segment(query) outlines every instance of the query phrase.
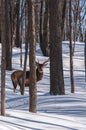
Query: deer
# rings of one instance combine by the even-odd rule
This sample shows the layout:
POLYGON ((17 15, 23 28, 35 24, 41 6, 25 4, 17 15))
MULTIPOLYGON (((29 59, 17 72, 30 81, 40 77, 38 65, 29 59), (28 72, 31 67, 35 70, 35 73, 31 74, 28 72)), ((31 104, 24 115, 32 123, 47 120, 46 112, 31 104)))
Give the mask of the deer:
MULTIPOLYGON (((22 92, 23 88, 22 90, 23 85, 22 87, 23 74, 25 72, 22 70, 18 70, 14 71, 11 75, 11 78, 13 86, 13 90, 15 94, 17 86, 21 87, 20 88, 21 96, 22 94, 21 90, 22 92)), ((46 66, 49 60, 48 58, 47 60, 42 63, 36 62, 36 67, 37 65, 36 70, 36 82, 40 81, 41 79, 42 81, 43 75, 43 70, 44 66, 46 66)), ((26 88, 28 86, 29 88, 30 82, 30 70, 26 71, 26 76, 24 82, 26 88)))

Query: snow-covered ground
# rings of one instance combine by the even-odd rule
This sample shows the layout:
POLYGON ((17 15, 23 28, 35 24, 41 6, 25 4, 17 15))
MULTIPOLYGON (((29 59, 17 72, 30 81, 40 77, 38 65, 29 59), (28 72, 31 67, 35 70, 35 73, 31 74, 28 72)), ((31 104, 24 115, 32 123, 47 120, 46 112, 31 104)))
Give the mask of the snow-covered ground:
MULTIPOLYGON (((13 86, 10 78, 10 74, 14 71, 19 69, 23 69, 20 66, 20 50, 16 48, 13 48, 13 70, 11 71, 6 71, 6 117, 0 116, 0 130, 86 130, 86 86, 84 68, 84 43, 81 43, 77 42, 76 45, 74 59, 74 73, 75 89, 75 93, 71 95, 70 82, 70 61, 69 48, 69 44, 67 41, 62 43, 63 47, 63 61, 64 69, 65 89, 65 95, 62 95, 52 96, 49 94, 50 88, 50 81, 49 62, 48 64, 44 69, 44 75, 42 80, 37 83, 37 112, 36 114, 32 113, 29 112, 29 88, 25 88, 25 93, 24 95, 20 95, 19 88, 17 88, 17 92, 13 94, 13 86)), ((37 45, 36 57, 39 62, 41 62, 45 61, 48 57, 43 57, 41 53, 40 49, 37 45)), ((1 45, 0 47, 0 60, 1 58, 1 45)), ((24 57, 24 46, 23 48, 23 59, 24 57)), ((28 65, 29 61, 28 59, 27 63, 28 65)), ((28 66, 27 69, 29 68, 28 66)))

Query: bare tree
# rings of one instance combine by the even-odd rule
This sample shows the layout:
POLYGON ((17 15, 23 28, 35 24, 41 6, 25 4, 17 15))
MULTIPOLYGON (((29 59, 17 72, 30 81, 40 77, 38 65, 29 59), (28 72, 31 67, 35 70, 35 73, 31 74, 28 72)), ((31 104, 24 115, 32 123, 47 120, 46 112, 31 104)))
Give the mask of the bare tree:
POLYGON ((41 5, 40 18, 40 46, 43 53, 43 55, 47 56, 46 49, 48 45, 49 41, 49 9, 48 5, 49 1, 48 3, 49 0, 41 0, 41 5))
POLYGON ((6 39, 5 35, 6 31, 6 26, 5 28, 6 23, 4 22, 6 21, 5 17, 6 19, 5 15, 6 11, 5 13, 5 1, 3 0, 1 0, 1 36, 2 48, 2 52, 1 65, 1 115, 5 115, 5 73, 6 65, 5 67, 6 61, 6 39))
POLYGON ((66 15, 64 27, 64 35, 63 40, 67 41, 68 39, 69 41, 69 13, 68 15, 69 11, 69 5, 68 0, 67 1, 67 5, 66 12, 65 16, 66 15))
MULTIPOLYGON (((72 38, 74 42, 77 41, 84 41, 85 35, 84 36, 85 32, 85 23, 86 19, 85 21, 86 17, 85 19, 86 13, 86 0, 81 0, 83 1, 79 0, 72 0, 72 29, 73 35, 72 33, 72 38)), ((62 40, 69 40, 69 0, 67 0, 67 8, 66 13, 65 26, 64 35, 64 39, 62 40)), ((75 43, 74 44, 73 48, 73 52, 74 54, 75 43)))
POLYGON ((41 3, 40 12, 40 33, 39 31, 40 44, 41 49, 42 51, 43 45, 43 25, 44 13, 44 0, 41 0, 40 3, 41 3))
POLYGON ((1 20, 0 22, 0 44, 1 42, 1 20))
POLYGON ((70 74, 71 88, 71 93, 74 93, 74 80, 73 67, 73 51, 72 38, 72 0, 70 0, 69 3, 69 18, 70 32, 70 74))
POLYGON ((5 0, 5 9, 6 13, 5 11, 6 23, 5 22, 6 26, 6 30, 5 34, 6 38, 6 68, 7 70, 11 70, 12 68, 12 59, 11 56, 12 58, 11 44, 12 40, 11 42, 11 36, 12 38, 11 33, 11 25, 10 27, 11 23, 11 13, 10 15, 11 10, 10 5, 11 7, 11 1, 7 0, 5 0))
POLYGON ((86 0, 82 0, 84 1, 80 2, 80 4, 79 11, 80 9, 79 14, 79 18, 78 31, 77 36, 79 40, 79 41, 83 41, 84 42, 85 37, 85 33, 86 27, 85 29, 86 21, 86 0))
POLYGON ((35 17, 34 12, 34 1, 33 0, 29 0, 28 3, 28 28, 29 34, 28 32, 29 40, 30 47, 29 58, 30 72, 30 88, 29 86, 30 100, 29 98, 30 104, 29 111, 32 112, 34 112, 35 114, 36 110, 36 99, 37 101, 36 96, 37 92, 36 83, 36 58, 35 57, 36 53, 35 55, 36 51, 35 53, 36 46, 35 31, 35 20, 34 15, 35 17))
POLYGON ((39 12, 40 8, 40 0, 35 0, 35 26, 36 36, 37 44, 39 41, 39 20, 40 22, 39 18, 39 14, 40 10, 39 12))
POLYGON ((62 40, 63 34, 64 22, 65 18, 66 4, 66 0, 63 1, 59 0, 52 0, 54 1, 49 1, 49 7, 50 15, 49 19, 50 35, 50 86, 51 84, 50 89, 50 93, 51 95, 55 95, 60 94, 58 95, 65 94, 64 82, 63 69, 62 53, 62 40))
POLYGON ((26 77, 26 70, 27 62, 28 48, 28 41, 29 29, 27 23, 27 18, 28 12, 27 14, 28 10, 27 12, 27 6, 25 6, 25 52, 24 65, 24 69, 22 70, 24 70, 22 83, 22 87, 21 94, 25 95, 24 94, 24 85, 25 87, 24 81, 26 77))
POLYGON ((76 1, 75 2, 74 9, 73 13, 74 11, 74 37, 73 35, 74 39, 74 43, 73 50, 73 55, 74 53, 75 47, 75 43, 77 39, 77 29, 79 16, 80 8, 80 0, 76 1))
POLYGON ((16 36, 15 43, 16 47, 20 47, 20 23, 19 19, 20 15, 20 0, 17 0, 16 5, 16 17, 17 15, 16 20, 16 36))
POLYGON ((86 30, 85 32, 85 41, 84 54, 84 58, 85 70, 85 83, 86 81, 86 30))

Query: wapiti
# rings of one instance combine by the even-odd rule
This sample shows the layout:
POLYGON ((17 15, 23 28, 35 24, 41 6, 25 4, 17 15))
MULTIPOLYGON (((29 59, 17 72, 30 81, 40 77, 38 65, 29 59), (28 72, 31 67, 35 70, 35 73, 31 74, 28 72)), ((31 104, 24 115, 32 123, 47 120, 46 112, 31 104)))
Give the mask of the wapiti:
MULTIPOLYGON (((16 70, 18 71, 14 71, 11 75, 11 79, 13 84, 14 89, 13 87, 14 92, 16 92, 17 85, 19 85, 21 94, 22 94, 21 90, 22 92, 22 83, 23 71, 21 70, 16 70)), ((36 62, 37 67, 36 70, 36 80, 38 83, 38 81, 42 80, 43 76, 43 67, 46 66, 49 60, 48 58, 46 61, 42 63, 36 62)), ((27 85, 29 88, 30 81, 29 74, 30 76, 30 71, 26 71, 26 77, 24 81, 26 87, 27 85)))

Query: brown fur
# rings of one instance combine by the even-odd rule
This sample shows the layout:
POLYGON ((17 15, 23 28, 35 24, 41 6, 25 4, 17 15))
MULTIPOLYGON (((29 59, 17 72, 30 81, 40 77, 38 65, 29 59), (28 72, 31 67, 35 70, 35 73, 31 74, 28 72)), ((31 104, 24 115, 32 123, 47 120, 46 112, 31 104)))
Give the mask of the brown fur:
MULTIPOLYGON (((21 70, 17 70, 19 71, 15 71, 11 74, 11 78, 14 88, 14 92, 16 92, 17 85, 21 86, 20 87, 20 92, 22 89, 22 83, 23 71, 21 70)), ((43 76, 43 67, 47 64, 45 63, 49 61, 48 60, 46 61, 42 64, 37 63, 36 75, 37 79, 36 80, 37 82, 41 80, 42 80, 43 76)), ((30 81, 29 77, 30 73, 30 71, 26 71, 26 77, 24 83, 25 81, 25 86, 28 86, 29 88, 30 81)))

